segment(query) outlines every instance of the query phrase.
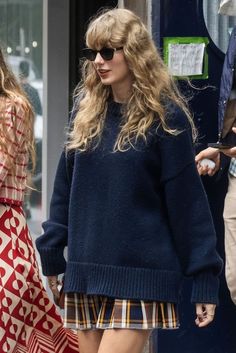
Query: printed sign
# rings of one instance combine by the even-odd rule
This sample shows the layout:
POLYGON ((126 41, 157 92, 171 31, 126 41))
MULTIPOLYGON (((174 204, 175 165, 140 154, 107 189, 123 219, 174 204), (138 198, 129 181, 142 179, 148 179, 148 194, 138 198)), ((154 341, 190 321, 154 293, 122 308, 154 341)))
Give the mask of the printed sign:
POLYGON ((200 79, 204 79, 208 78, 208 57, 206 51, 206 47, 208 43, 208 38, 202 37, 165 37, 164 40, 164 60, 170 70, 171 74, 179 78, 189 77, 190 78, 200 79))

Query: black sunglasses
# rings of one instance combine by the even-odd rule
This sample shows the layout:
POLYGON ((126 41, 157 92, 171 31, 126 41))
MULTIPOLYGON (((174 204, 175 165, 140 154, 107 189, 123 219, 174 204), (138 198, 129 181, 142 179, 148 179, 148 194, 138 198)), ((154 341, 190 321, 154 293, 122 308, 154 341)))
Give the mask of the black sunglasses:
POLYGON ((114 52, 123 49, 123 47, 115 48, 107 48, 105 47, 100 50, 95 50, 88 48, 86 48, 82 49, 83 56, 88 60, 90 61, 94 61, 96 58, 98 52, 104 60, 112 60, 114 55, 114 52))

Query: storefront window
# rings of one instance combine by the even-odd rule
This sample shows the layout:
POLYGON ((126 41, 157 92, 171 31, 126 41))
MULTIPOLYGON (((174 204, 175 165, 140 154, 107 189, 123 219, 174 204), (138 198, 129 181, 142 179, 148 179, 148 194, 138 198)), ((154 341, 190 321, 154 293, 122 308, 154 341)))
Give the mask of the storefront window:
POLYGON ((35 123, 34 128, 36 143, 36 149, 37 157, 35 174, 33 176, 33 189, 29 192, 25 199, 24 207, 28 223, 33 239, 41 232, 42 211, 41 204, 42 170, 42 148, 43 126, 42 95, 43 90, 42 71, 42 12, 43 0, 0 0, 0 44, 3 51, 11 68, 22 84, 30 100, 35 112, 35 123))
POLYGON ((221 0, 203 0, 203 10, 205 22, 211 38, 212 40, 219 49, 225 53, 226 52, 231 31, 236 24, 236 16, 228 16, 219 14, 218 12, 221 0))
POLYGON ((150 31, 151 27, 151 22, 150 24, 151 17, 150 15, 151 11, 150 7, 151 5, 151 1, 149 0, 135 0, 137 1, 129 0, 118 0, 118 6, 122 8, 126 8, 131 10, 137 14, 142 20, 148 28, 150 31))

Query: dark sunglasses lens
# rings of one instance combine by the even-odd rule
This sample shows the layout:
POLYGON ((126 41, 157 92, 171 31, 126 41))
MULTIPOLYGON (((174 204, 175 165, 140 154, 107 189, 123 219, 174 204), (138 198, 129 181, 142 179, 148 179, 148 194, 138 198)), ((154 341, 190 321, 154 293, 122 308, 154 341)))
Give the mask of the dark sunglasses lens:
POLYGON ((96 57, 97 53, 96 51, 88 48, 86 48, 82 50, 83 54, 83 55, 86 59, 90 61, 94 61, 96 57))
POLYGON ((114 53, 114 49, 112 48, 103 48, 100 50, 100 54, 104 60, 112 60, 114 53))
POLYGON ((100 54, 104 60, 112 60, 114 55, 114 49, 112 48, 103 48, 99 51, 94 50, 89 48, 84 48, 82 51, 83 55, 86 59, 90 61, 94 61, 96 59, 97 53, 101 53, 100 54))

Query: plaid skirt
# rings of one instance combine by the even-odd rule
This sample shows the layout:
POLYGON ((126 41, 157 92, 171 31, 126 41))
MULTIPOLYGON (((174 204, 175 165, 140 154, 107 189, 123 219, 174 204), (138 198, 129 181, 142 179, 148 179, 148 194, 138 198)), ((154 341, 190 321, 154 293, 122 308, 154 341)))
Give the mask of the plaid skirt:
POLYGON ((65 327, 77 330, 98 329, 111 329, 115 328, 134 329, 141 329, 150 330, 158 328, 165 329, 175 329, 179 327, 179 323, 178 312, 176 303, 165 303, 152 301, 117 299, 104 296, 80 294, 81 293, 66 293, 65 298, 64 323, 65 327))

